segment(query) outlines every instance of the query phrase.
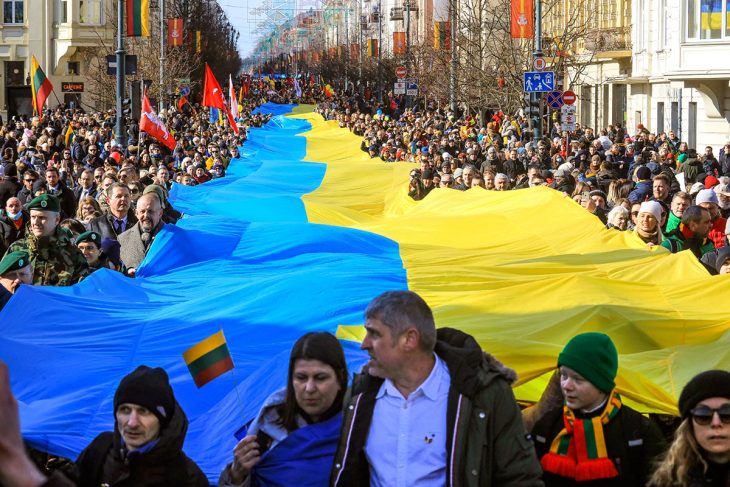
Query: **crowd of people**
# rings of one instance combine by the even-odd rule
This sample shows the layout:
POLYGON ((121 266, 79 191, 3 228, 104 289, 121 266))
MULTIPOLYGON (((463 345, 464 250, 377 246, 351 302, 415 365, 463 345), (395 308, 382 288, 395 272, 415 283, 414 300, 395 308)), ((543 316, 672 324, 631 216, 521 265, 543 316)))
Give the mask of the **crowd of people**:
POLYGON ((174 224, 182 215, 167 201, 173 182, 183 185, 197 185, 224 176, 231 160, 237 158, 249 127, 260 127, 268 121, 269 115, 251 113, 262 99, 243 99, 238 136, 230 127, 211 121, 207 110, 187 106, 187 111, 171 110, 162 114, 177 145, 172 151, 140 130, 136 120, 130 120, 126 146, 117 145, 112 130, 113 112, 89 114, 79 110, 61 109, 47 110, 39 118, 15 117, 0 127, 0 255, 0 310, 7 303, 20 284, 73 285, 98 268, 108 268, 133 277, 163 224, 174 224))
MULTIPOLYGON (((687 383, 679 398, 679 426, 670 438, 652 419, 625 405, 615 387, 619 354, 609 335, 585 332, 572 338, 559 354, 555 372, 538 403, 520 409, 511 390, 517 374, 482 349, 473 337, 454 329, 436 327, 431 309, 419 295, 408 291, 390 291, 375 297, 364 312, 366 334, 361 346, 371 359, 350 383, 342 345, 332 334, 316 332, 303 335, 292 347, 286 385, 269 397, 233 451, 217 482, 221 486, 496 486, 730 486, 730 372, 718 370, 704 371, 687 383)), ((322 99, 316 90, 309 94, 321 101, 317 111, 363 138, 361 150, 385 162, 406 161, 414 164, 407 191, 416 200, 435 190, 508 190, 545 185, 565 193, 615 231, 632 231, 649 246, 663 246, 674 253, 688 248, 713 273, 730 274, 727 216, 730 211, 730 143, 714 158, 710 147, 700 157, 671 133, 654 136, 641 126, 632 134, 616 124, 596 135, 587 127, 566 138, 554 128, 554 138, 534 143, 528 140, 523 118, 497 114, 483 128, 471 117, 429 107, 408 112, 391 103, 380 108, 357 96, 322 99)), ((12 120, 0 129, 2 160, 0 239, 0 307, 21 284, 71 285, 102 266, 133 277, 160 228, 182 217, 167 201, 172 182, 193 185, 222 176, 245 140, 247 127, 265 124, 267 117, 250 113, 259 101, 246 99, 238 136, 208 119, 208 113, 169 112, 164 115, 178 145, 171 152, 131 127, 127 147, 114 145, 109 114, 92 115, 59 109, 30 120, 12 120)), ((9 387, 9 370, 0 362, 0 486, 205 486, 209 480, 182 450, 188 420, 175 398, 166 370, 141 365, 120 380, 113 402, 114 423, 111 431, 99 435, 65 471, 45 471, 27 456, 20 434, 17 405, 9 387)), ((285 89, 276 100, 291 100, 285 89)))
MULTIPOLYGON (((512 392, 516 373, 481 349, 474 338, 453 328, 437 328, 431 310, 421 297, 410 291, 388 291, 371 300, 364 314, 366 334, 360 346, 371 358, 348 386, 348 368, 338 339, 326 332, 310 332, 301 337, 291 349, 286 385, 271 395, 232 452, 230 461, 217 480, 220 487, 256 486, 432 486, 461 485, 485 487, 573 486, 670 487, 725 487, 730 484, 730 372, 714 369, 698 374, 684 386, 677 405, 682 419, 670 445, 655 422, 623 403, 614 383, 619 365, 617 348, 608 335, 596 332, 579 333, 566 344, 556 362, 556 370, 538 403, 521 411, 512 392)), ((0 483, 6 487, 179 486, 203 487, 209 484, 199 467, 181 451, 188 422, 163 369, 140 366, 121 379, 113 399, 114 428, 97 436, 65 473, 41 471, 26 455, 19 431, 17 405, 10 390, 7 366, 0 362, 0 483)))
POLYGON ((675 132, 655 134, 639 123, 634 131, 620 124, 613 124, 597 132, 588 127, 580 127, 573 133, 562 132, 557 121, 545 139, 534 142, 526 118, 497 112, 482 126, 475 117, 429 106, 407 111, 394 99, 382 105, 374 105, 358 96, 341 96, 322 101, 317 108, 324 118, 337 121, 339 125, 362 137, 361 150, 386 163, 401 161, 415 164, 406 183, 408 194, 415 200, 423 200, 431 191, 448 189, 465 191, 475 187, 498 192, 546 185, 571 198, 595 215, 609 228, 633 233, 649 246, 662 246, 673 252, 690 249, 712 274, 730 274, 730 252, 728 245, 730 206, 730 140, 716 154, 711 146, 699 151, 680 141, 675 132))

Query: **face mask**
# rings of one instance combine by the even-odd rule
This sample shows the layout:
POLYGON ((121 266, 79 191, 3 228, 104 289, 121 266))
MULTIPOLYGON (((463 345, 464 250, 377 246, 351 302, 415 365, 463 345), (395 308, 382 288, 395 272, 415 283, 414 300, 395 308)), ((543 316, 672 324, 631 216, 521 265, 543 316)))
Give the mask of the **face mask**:
POLYGON ((15 221, 19 220, 22 216, 22 212, 14 213, 9 212, 7 213, 10 218, 15 221))

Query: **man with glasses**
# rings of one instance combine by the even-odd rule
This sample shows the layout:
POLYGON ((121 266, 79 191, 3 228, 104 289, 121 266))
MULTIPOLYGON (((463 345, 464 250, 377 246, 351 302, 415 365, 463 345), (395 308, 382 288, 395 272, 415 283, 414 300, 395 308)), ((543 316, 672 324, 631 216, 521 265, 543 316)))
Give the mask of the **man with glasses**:
POLYGON ((99 149, 96 144, 89 145, 86 157, 84 159, 84 163, 87 168, 99 168, 103 166, 103 160, 99 154, 99 149))
POLYGON ((25 171, 22 176, 23 186, 17 194, 17 198, 20 200, 21 205, 25 206, 29 202, 33 199, 33 185, 39 178, 39 174, 34 170, 30 169, 25 171))

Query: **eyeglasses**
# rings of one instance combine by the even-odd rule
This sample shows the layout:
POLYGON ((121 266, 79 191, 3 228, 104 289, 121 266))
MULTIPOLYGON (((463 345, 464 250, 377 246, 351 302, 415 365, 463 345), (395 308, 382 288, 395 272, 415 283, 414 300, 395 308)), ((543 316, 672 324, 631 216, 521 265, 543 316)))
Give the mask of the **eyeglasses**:
POLYGON ((634 211, 630 213, 632 214, 630 215, 634 216, 638 216, 639 212, 638 211, 634 211))
POLYGON ((34 182, 38 180, 36 178, 30 179, 24 178, 24 182, 34 182))
POLYGON ((711 424, 715 413, 717 413, 720 419, 723 424, 730 424, 730 404, 725 404, 719 408, 715 409, 705 406, 701 406, 691 410, 690 412, 695 422, 696 423, 701 426, 706 426, 711 424))
POLYGON ((137 194, 139 193, 139 189, 134 189, 130 188, 130 193, 133 194, 137 194))

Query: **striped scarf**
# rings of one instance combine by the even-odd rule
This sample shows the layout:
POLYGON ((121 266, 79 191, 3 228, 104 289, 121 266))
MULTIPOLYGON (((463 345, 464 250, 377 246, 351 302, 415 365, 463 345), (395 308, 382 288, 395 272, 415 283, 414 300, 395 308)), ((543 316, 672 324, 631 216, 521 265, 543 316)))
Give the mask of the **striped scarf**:
POLYGON ((565 406, 563 415, 565 428, 556 436, 551 445, 550 451, 542 457, 541 462, 543 470, 563 477, 572 478, 579 482, 611 478, 618 476, 618 472, 614 463, 608 456, 604 435, 603 427, 616 417, 622 406, 620 395, 614 390, 609 396, 606 407, 601 415, 588 419, 576 419, 572 410, 565 406))

